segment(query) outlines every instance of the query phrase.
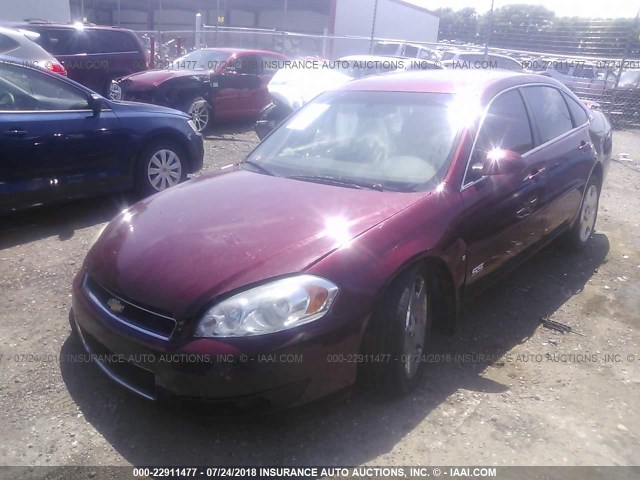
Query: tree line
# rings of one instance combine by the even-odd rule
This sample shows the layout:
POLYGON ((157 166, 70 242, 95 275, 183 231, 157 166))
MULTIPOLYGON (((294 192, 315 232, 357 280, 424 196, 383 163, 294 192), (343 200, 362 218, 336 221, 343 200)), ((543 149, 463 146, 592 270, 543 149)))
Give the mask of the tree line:
POLYGON ((481 45, 488 41, 490 47, 550 53, 606 57, 640 58, 640 45, 638 20, 631 18, 593 19, 573 17, 557 17, 552 11, 537 5, 507 5, 483 14, 478 14, 474 8, 470 7, 455 11, 450 8, 439 9, 435 11, 440 17, 439 30, 439 39, 481 45))

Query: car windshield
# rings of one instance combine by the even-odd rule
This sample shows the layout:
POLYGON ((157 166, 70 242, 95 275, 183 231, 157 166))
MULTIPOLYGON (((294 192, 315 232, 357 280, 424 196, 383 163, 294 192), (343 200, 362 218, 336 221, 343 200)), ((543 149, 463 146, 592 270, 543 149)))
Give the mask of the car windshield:
POLYGON ((343 62, 348 64, 348 68, 341 70, 341 72, 352 78, 360 78, 371 75, 390 72, 394 71, 400 68, 404 63, 401 59, 391 58, 370 58, 364 57, 360 59, 348 59, 343 62))
POLYGON ((640 79, 640 71, 636 70, 635 71, 629 70, 630 71, 625 71, 621 74, 620 79, 618 85, 620 87, 636 87, 640 79))
POLYGON ((178 58, 171 63, 171 69, 215 70, 223 64, 230 56, 230 54, 226 52, 201 50, 196 50, 178 58))
POLYGON ((454 96, 449 94, 407 92, 341 91, 324 93, 299 111, 279 127, 248 156, 241 168, 267 174, 323 183, 331 183, 353 188, 367 188, 408 192, 429 190, 441 181, 448 167, 457 135, 457 129, 451 114, 454 96))

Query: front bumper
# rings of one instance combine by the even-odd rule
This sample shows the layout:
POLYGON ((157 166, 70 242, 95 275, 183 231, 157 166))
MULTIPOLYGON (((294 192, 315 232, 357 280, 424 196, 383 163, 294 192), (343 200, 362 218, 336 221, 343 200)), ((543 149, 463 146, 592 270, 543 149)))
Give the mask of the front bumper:
POLYGON ((304 332, 299 332, 300 341, 281 342, 274 338, 274 348, 242 349, 240 341, 193 338, 182 341, 158 338, 145 334, 114 319, 89 296, 84 288, 85 273, 81 271, 74 282, 72 321, 86 352, 92 356, 91 360, 112 380, 140 396, 150 400, 167 399, 181 401, 197 400, 211 405, 211 413, 263 412, 301 405, 346 388, 355 381, 356 363, 332 362, 331 357, 356 353, 360 338, 356 331, 333 331, 317 336, 305 337, 304 332))
POLYGON ((189 161, 190 159, 189 167, 190 173, 195 173, 201 170, 203 166, 204 156, 204 140, 202 134, 195 132, 191 132, 188 137, 189 151, 189 161))

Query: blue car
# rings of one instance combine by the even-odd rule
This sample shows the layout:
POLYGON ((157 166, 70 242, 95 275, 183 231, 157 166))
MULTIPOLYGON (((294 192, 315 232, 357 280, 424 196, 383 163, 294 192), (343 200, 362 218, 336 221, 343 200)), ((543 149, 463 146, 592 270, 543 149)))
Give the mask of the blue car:
POLYGON ((196 172, 202 168, 204 150, 202 137, 187 114, 168 108, 147 104, 107 100, 96 93, 71 80, 12 58, 0 56, 0 192, 0 214, 35 205, 65 201, 72 199, 134 189, 141 195, 148 195, 168 188, 186 179, 188 173, 196 172))

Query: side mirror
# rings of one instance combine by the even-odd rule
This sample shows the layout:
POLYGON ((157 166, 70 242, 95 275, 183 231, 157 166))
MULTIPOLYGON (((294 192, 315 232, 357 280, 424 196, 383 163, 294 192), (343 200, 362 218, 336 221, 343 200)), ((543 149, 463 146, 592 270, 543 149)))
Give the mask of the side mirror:
POLYGON ((515 174, 520 172, 525 168, 525 163, 521 155, 513 151, 498 149, 494 149, 490 151, 482 164, 482 175, 487 176, 509 174, 515 174))
POLYGON ((93 115, 93 117, 99 117, 103 105, 101 96, 95 93, 92 93, 89 98, 88 100, 89 106, 92 111, 93 115))

